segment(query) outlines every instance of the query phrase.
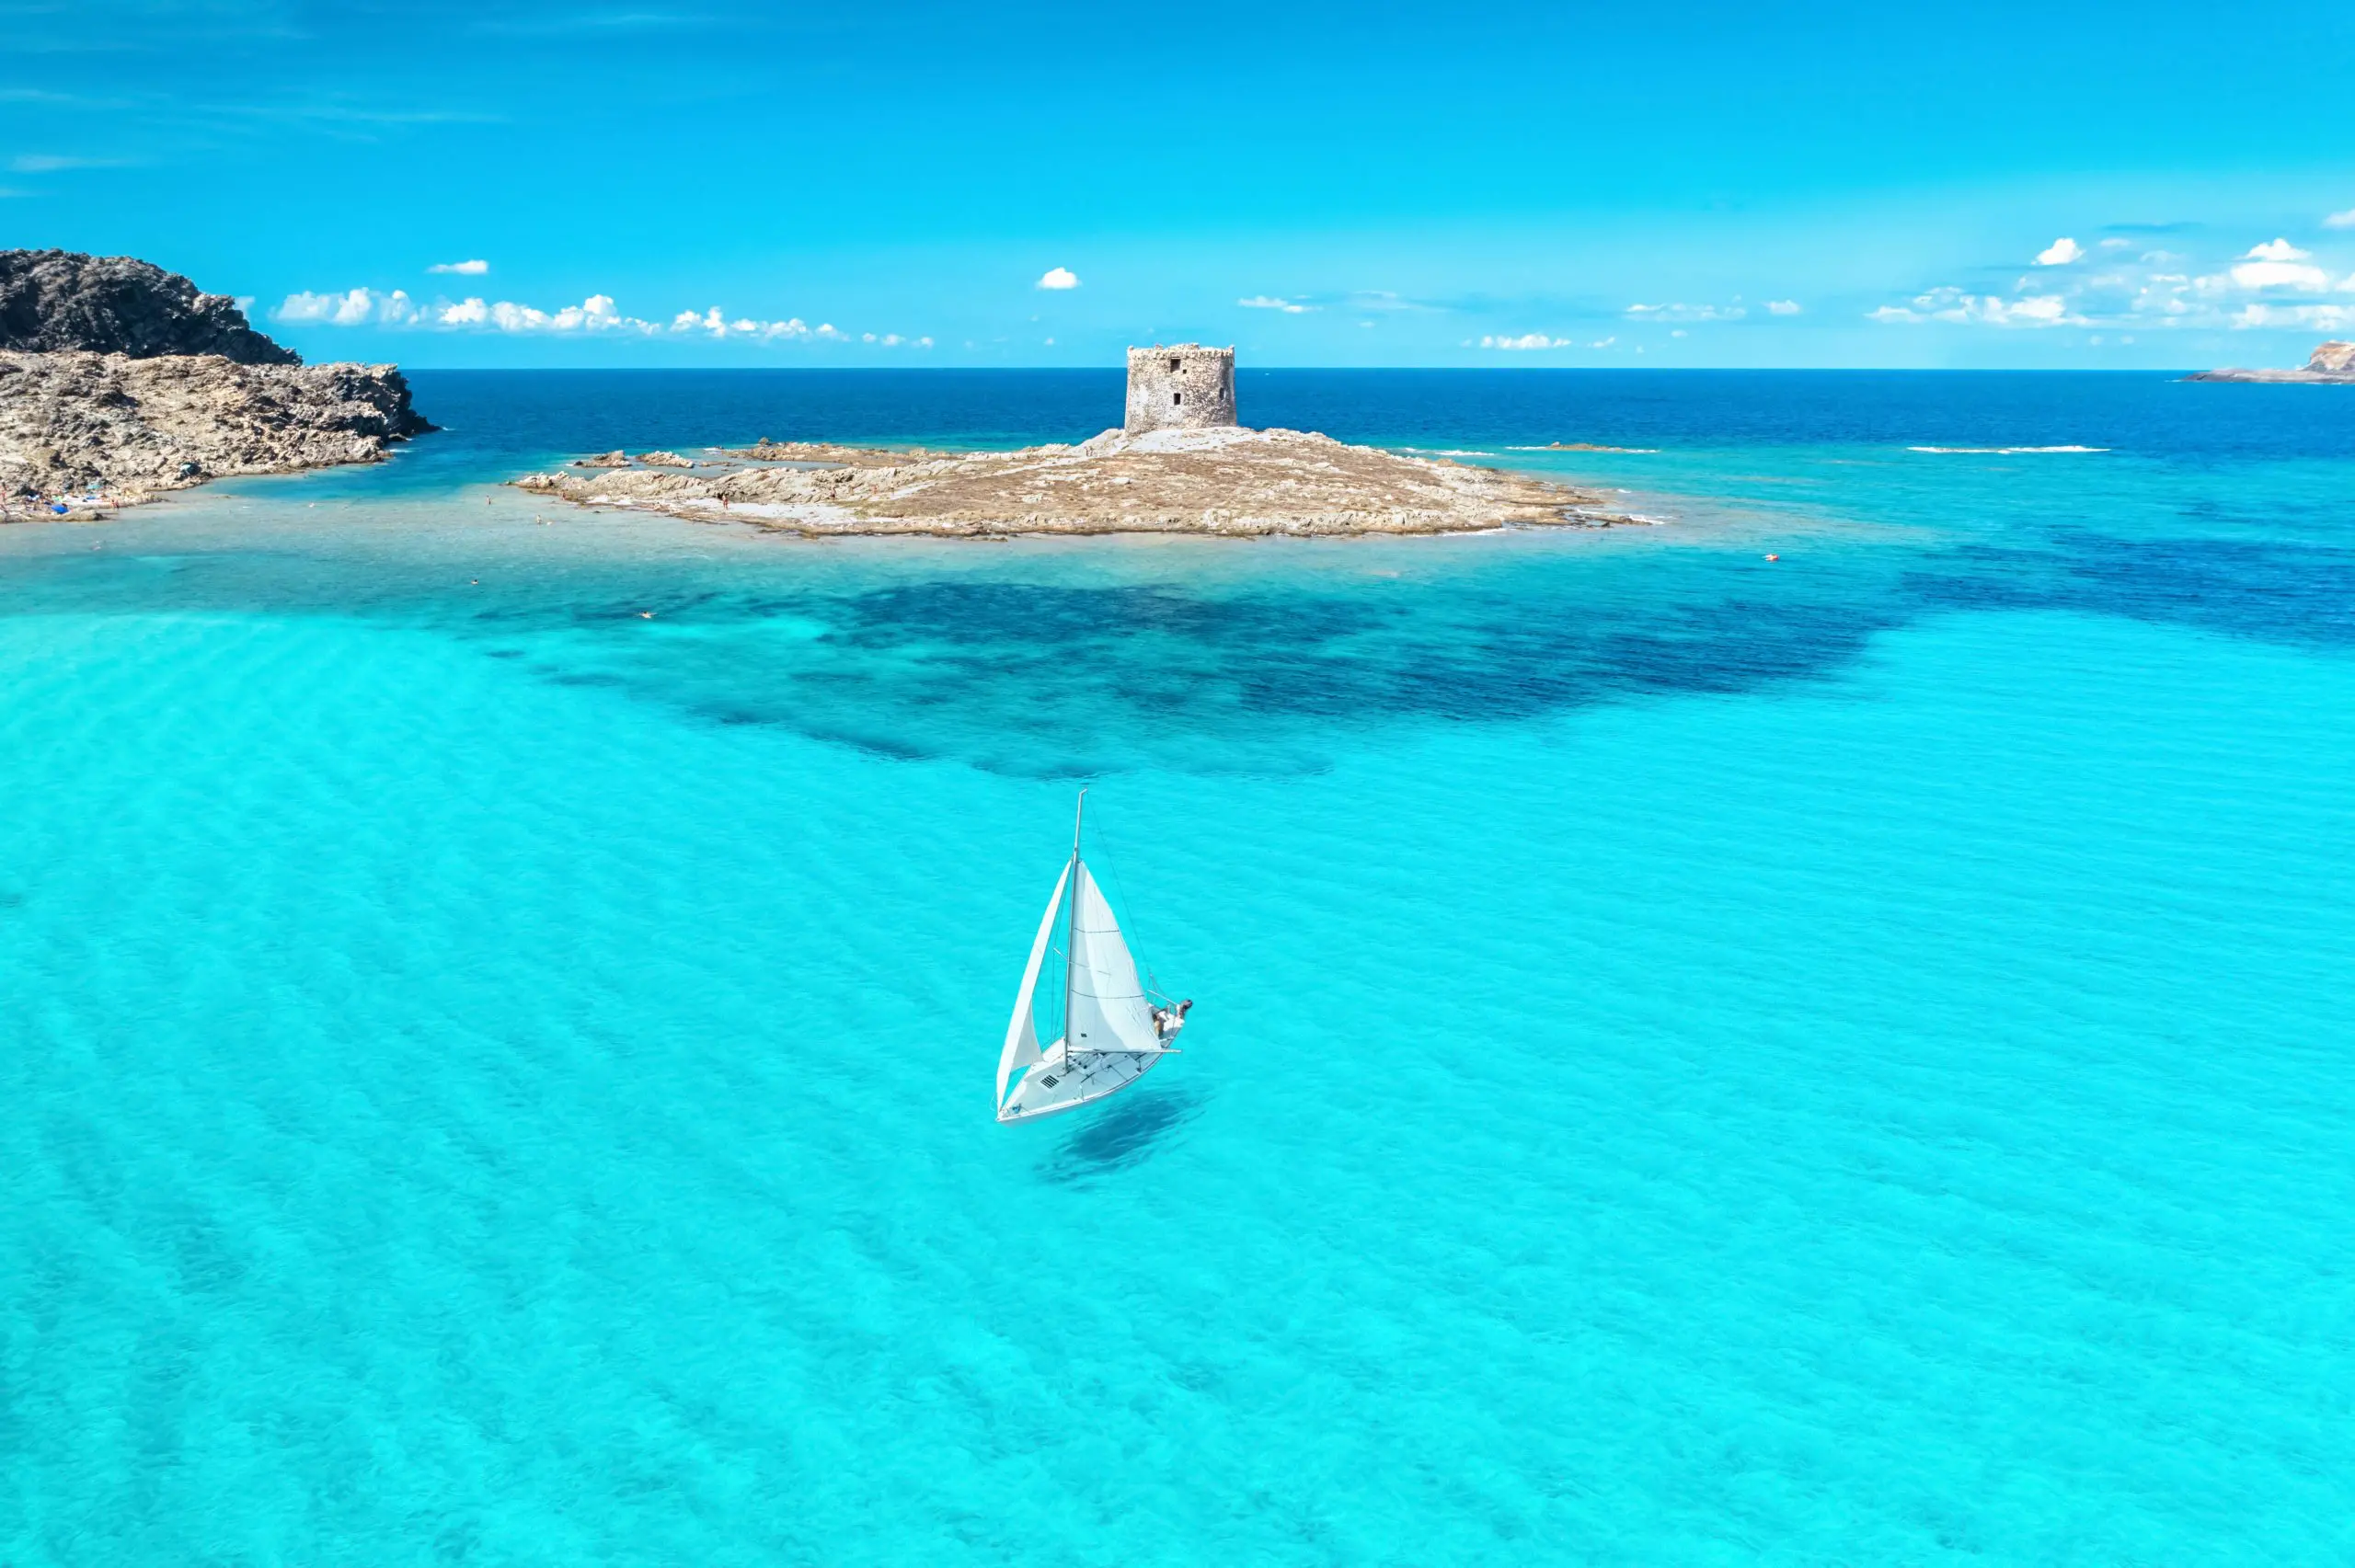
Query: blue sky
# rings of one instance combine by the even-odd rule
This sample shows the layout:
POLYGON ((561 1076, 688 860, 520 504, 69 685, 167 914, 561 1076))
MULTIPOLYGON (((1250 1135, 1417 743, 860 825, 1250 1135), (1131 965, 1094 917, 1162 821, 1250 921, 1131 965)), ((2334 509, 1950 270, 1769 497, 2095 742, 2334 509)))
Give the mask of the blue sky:
POLYGON ((0 4, 0 244, 136 254, 251 301, 256 323, 314 358, 395 359, 414 365, 1112 365, 1130 341, 1232 341, 1258 364, 2168 366, 2298 362, 2317 339, 2355 330, 2355 11, 2230 14, 2204 5, 1657 6, 1030 6, 453 5, 0 4))

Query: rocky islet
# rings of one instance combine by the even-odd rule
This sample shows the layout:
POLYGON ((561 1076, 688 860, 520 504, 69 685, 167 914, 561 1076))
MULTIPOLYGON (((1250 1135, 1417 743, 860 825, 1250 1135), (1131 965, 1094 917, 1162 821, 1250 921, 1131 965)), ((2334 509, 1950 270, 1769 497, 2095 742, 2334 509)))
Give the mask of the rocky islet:
POLYGON ((2314 350, 2305 367, 2292 369, 2248 369, 2228 368, 2199 372, 2186 378, 2190 381, 2355 385, 2355 341, 2334 340, 2322 343, 2314 350))
POLYGON ((906 534, 988 537, 1013 534, 1193 533, 1228 536, 1444 533, 1521 525, 1603 526, 1637 521, 1608 509, 1602 495, 1532 476, 1340 442, 1319 433, 1230 427, 1154 430, 1140 436, 1109 429, 1084 443, 960 453, 765 440, 742 449, 718 449, 692 473, 645 462, 624 467, 616 452, 512 481, 520 489, 585 506, 630 508, 706 521, 729 521, 810 535, 906 534))

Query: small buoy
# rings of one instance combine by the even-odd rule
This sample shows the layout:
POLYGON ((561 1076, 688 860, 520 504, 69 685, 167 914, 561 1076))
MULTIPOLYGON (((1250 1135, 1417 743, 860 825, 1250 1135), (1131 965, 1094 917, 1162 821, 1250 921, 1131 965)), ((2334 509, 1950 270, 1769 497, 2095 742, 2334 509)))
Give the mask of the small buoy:
POLYGON ((646 619, 650 619, 654 618, 653 612, 638 612, 639 618, 646 619))
POLYGON ((1779 555, 1775 554, 1769 554, 1764 556, 1764 559, 1770 562, 1775 562, 1779 560, 1779 555))
POLYGON ((479 585, 479 579, 470 579, 470 585, 479 585))

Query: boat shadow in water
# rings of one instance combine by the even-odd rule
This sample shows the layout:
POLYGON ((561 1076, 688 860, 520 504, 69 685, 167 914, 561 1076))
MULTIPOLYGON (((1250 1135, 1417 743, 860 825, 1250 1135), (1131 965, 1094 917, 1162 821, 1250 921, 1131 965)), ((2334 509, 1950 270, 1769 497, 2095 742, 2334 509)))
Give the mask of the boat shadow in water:
POLYGON ((1081 1124, 1042 1164, 1041 1174, 1047 1179, 1066 1184, 1082 1185, 1141 1164, 1206 1106, 1206 1097, 1199 1089, 1142 1087, 1121 1095, 1081 1124))

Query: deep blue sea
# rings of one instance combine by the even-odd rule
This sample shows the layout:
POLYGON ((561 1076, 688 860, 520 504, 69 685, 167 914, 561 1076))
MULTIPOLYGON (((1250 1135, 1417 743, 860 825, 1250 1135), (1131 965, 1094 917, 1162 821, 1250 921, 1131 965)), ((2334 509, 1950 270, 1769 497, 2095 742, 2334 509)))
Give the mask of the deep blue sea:
POLYGON ((1119 417, 1117 373, 416 373, 419 406, 446 427, 379 468, 217 485, 108 522, 0 531, 0 1563, 92 1564, 2270 1564, 2355 1562, 2355 393, 2133 375, 1245 372, 1243 417, 1605 486, 1661 527, 1374 541, 821 541, 549 505, 497 482, 580 451, 805 437, 985 445, 1086 438, 1119 417), (1097 865, 1160 983, 1197 1001, 1182 1057, 1093 1111, 1009 1129, 990 1114, 996 1049, 1084 782, 1097 865))

